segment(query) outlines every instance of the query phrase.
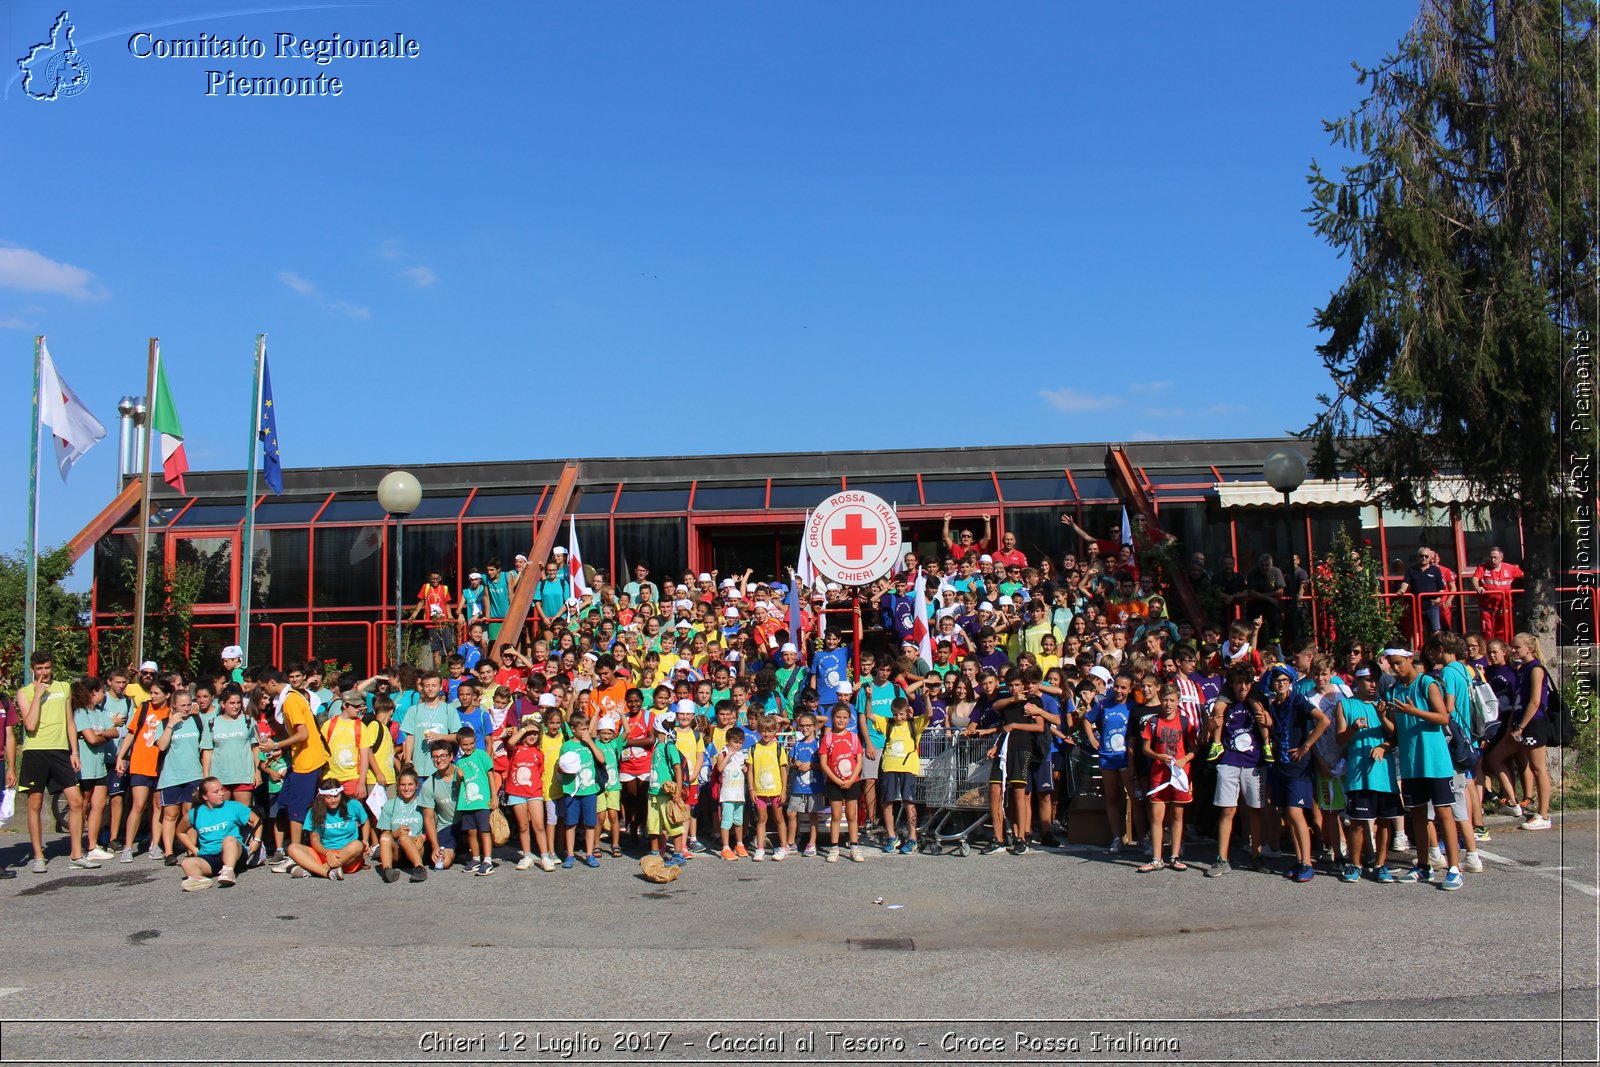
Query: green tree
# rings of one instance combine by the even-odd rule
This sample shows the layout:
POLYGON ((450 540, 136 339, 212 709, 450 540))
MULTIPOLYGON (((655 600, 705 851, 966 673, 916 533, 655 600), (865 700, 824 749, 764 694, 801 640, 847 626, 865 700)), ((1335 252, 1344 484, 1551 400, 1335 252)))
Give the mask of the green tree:
POLYGON ((1356 68, 1368 95, 1349 115, 1324 124, 1335 143, 1359 157, 1331 178, 1314 162, 1310 174, 1313 229, 1346 257, 1350 273, 1313 320, 1328 335, 1318 350, 1338 390, 1304 434, 1313 439, 1313 468, 1324 477, 1355 468, 1384 505, 1412 511, 1429 503, 1431 481, 1442 471, 1467 480, 1478 504, 1520 506, 1529 550, 1525 561, 1536 630, 1554 632, 1555 536, 1561 509, 1563 451, 1558 436, 1568 424, 1562 370, 1577 329, 1594 327, 1596 106, 1594 6, 1569 0, 1425 0, 1418 20, 1393 53, 1374 68, 1356 68))
MULTIPOLYGON (((60 583, 73 572, 74 565, 68 547, 62 546, 39 554, 38 561, 37 643, 56 657, 57 668, 64 674, 83 671, 86 667, 88 642, 86 629, 90 604, 88 594, 67 592, 60 583)), ((0 554, 0 680, 8 689, 20 685, 23 677, 27 570, 25 555, 0 554)))
MULTIPOLYGON (((98 644, 101 667, 114 664, 131 666, 141 659, 153 659, 165 670, 172 669, 191 673, 197 669, 216 665, 221 644, 208 633, 201 639, 192 632, 193 606, 206 582, 206 567, 199 563, 180 560, 168 566, 159 545, 151 549, 147 564, 145 592, 145 632, 143 653, 135 653, 130 619, 127 627, 103 632, 98 644)), ((135 560, 122 560, 126 588, 136 588, 138 566, 135 560)))
POLYGON ((1390 647, 1406 630, 1406 613, 1400 602, 1380 599, 1382 567, 1369 550, 1352 539, 1346 527, 1341 526, 1334 535, 1330 549, 1314 572, 1312 594, 1317 610, 1318 637, 1325 650, 1343 649, 1358 641, 1366 650, 1390 647))

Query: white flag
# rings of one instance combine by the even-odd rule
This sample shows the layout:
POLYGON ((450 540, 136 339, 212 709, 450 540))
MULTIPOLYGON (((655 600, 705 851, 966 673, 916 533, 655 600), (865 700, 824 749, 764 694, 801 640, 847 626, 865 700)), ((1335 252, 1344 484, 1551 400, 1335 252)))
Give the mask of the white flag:
POLYGON ((39 410, 40 424, 50 429, 54 441, 60 473, 64 481, 76 460, 106 436, 106 430, 58 374, 46 347, 41 346, 41 364, 39 410))
POLYGON ((581 596, 590 592, 584 576, 583 565, 576 532, 575 518, 569 514, 569 539, 568 564, 572 595, 581 596))

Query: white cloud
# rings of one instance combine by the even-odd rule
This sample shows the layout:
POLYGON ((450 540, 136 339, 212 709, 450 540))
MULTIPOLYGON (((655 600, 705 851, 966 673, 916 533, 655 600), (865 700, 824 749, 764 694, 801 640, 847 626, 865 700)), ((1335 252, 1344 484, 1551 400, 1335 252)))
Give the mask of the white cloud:
POLYGON ((1130 382, 1130 390, 1135 393, 1151 393, 1169 389, 1174 384, 1168 380, 1160 380, 1147 382, 1130 382))
POLYGON ((282 271, 277 275, 280 281, 295 292, 312 299, 326 310, 355 319, 364 320, 370 319, 371 315, 369 308, 351 304, 343 300, 329 299, 314 283, 292 271, 282 271))
POLYGON ((33 328, 33 324, 17 316, 10 316, 12 317, 0 318, 0 329, 6 329, 27 330, 33 328))
POLYGON ((406 253, 400 240, 395 237, 389 237, 378 247, 378 255, 382 258, 391 260, 403 258, 406 253))
POLYGON ((1218 403, 1205 408, 1204 414, 1214 416, 1221 416, 1236 415, 1245 413, 1249 410, 1245 405, 1230 403, 1218 403))
POLYGON ((1038 395, 1055 409, 1066 412, 1081 412, 1102 409, 1114 406, 1121 402, 1113 396, 1083 394, 1073 389, 1065 388, 1040 391, 1038 395))
POLYGON ((1143 409, 1144 417, 1156 419, 1168 419, 1184 417, 1192 413, 1182 408, 1167 408, 1147 407, 1143 409))
POLYGON ((419 288, 423 288, 431 286, 436 282, 437 278, 434 272, 426 266, 416 265, 399 272, 398 276, 410 281, 419 288))
POLYGON ((103 299, 108 295, 104 288, 96 283, 92 273, 81 268, 55 261, 37 252, 14 246, 0 246, 0 287, 36 292, 47 292, 82 300, 103 299))

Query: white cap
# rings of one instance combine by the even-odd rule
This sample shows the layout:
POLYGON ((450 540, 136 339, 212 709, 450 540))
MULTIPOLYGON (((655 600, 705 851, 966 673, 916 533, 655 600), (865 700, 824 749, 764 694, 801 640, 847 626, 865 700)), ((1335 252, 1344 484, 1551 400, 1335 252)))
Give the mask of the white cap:
POLYGON ((674 602, 675 609, 689 610, 693 610, 694 605, 693 601, 685 599, 680 599, 674 602))
POLYGON ((567 601, 567 606, 571 607, 574 606, 578 606, 580 603, 579 599, 575 597, 569 597, 567 601))
POLYGON ((527 562, 528 558, 526 555, 518 553, 515 557, 514 561, 521 562, 527 562))
POLYGON ((1092 676, 1100 679, 1108 684, 1114 681, 1113 675, 1105 668, 1099 665, 1095 665, 1090 668, 1088 673, 1092 676))
POLYGON ((597 653, 592 650, 584 652, 582 658, 586 660, 596 661, 597 663, 599 657, 597 653))
POLYGON ((702 583, 712 581, 711 576, 707 573, 702 572, 697 576, 697 581, 702 583))
POLYGON ((538 705, 541 707, 554 707, 558 706, 558 698, 552 692, 545 692, 540 695, 538 699, 538 705))
MULTIPOLYGON (((721 588, 732 588, 738 586, 735 580, 731 578, 725 578, 721 583, 721 588)), ((706 581, 710 580, 708 575, 700 575, 700 581, 706 581)))
POLYGON ((1012 597, 1008 595, 1003 595, 998 599, 998 603, 1003 606, 1008 606, 1014 604, 1014 601, 1012 597))
POLYGON ((692 624, 687 620, 680 620, 676 623, 674 628, 687 630, 692 629, 692 624))
POLYGON ((738 609, 730 606, 731 607, 726 608, 724 614, 726 618, 736 618, 740 615, 738 609))
POLYGON ((837 695, 851 695, 854 691, 852 684, 847 681, 839 682, 835 689, 837 695))
POLYGON ((984 563, 988 563, 993 561, 991 556, 987 554, 984 554, 979 557, 979 562, 984 563))
POLYGON ((223 649, 221 655, 221 659, 243 659, 244 655, 242 648, 237 645, 230 645, 223 649))
POLYGON ((980 612, 985 611, 994 611, 996 606, 986 601, 978 603, 978 609, 980 612))
POLYGON ((483 576, 480 572, 475 571, 471 572, 470 571, 468 576, 469 580, 476 579, 482 580, 483 576))
POLYGON ((825 584, 825 589, 828 591, 839 591, 841 587, 837 583, 829 582, 825 584))
POLYGON ((792 642, 785 642, 780 648, 780 653, 798 653, 797 646, 792 642))
POLYGON ((581 769, 582 763, 581 757, 577 751, 569 751, 560 755, 558 762, 558 769, 568 774, 576 774, 581 769))
POLYGON ((1415 653, 1411 650, 1401 647, 1392 647, 1383 649, 1381 655, 1389 657, 1411 658, 1415 658, 1415 653))
POLYGON ((141 663, 138 669, 140 673, 147 671, 154 672, 159 670, 158 665, 153 661, 146 661, 141 663))
POLYGON ((658 714, 655 720, 654 727, 655 731, 664 735, 672 732, 675 728, 676 718, 676 714, 672 710, 658 714))
POLYGON ((676 702, 675 708, 677 714, 691 717, 695 715, 697 710, 693 701, 689 699, 683 699, 676 702))
POLYGON ((552 553, 556 555, 563 555, 567 554, 567 549, 558 545, 553 548, 552 553))
POLYGON ((619 724, 618 719, 613 715, 605 715, 600 718, 597 726, 597 730, 609 730, 616 731, 619 724))

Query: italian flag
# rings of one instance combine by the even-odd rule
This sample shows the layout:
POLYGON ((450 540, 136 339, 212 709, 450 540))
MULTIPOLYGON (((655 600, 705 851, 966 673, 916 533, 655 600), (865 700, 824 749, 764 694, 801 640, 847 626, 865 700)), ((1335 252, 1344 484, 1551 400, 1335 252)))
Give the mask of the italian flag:
POLYGON ((164 481, 180 492, 184 492, 183 478, 189 466, 184 449, 182 426, 171 395, 165 374, 164 366, 158 361, 154 402, 151 408, 151 431, 160 434, 160 441, 164 481))

